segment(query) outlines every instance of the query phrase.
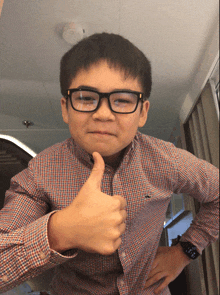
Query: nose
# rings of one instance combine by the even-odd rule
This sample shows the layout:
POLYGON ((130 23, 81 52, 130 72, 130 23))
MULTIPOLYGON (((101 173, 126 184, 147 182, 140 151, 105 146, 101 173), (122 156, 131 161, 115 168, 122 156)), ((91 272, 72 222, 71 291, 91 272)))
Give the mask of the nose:
POLYGON ((109 106, 108 99, 105 97, 103 97, 100 102, 99 108, 94 112, 93 117, 94 120, 98 120, 105 121, 114 120, 115 117, 109 106))

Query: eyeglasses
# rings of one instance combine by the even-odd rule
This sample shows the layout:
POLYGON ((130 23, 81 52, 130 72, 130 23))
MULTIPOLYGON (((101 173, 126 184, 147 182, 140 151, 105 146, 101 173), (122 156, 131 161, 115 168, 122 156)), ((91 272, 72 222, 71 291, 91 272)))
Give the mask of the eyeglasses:
POLYGON ((70 98, 71 105, 74 110, 81 112, 94 112, 99 108, 102 98, 106 97, 108 100, 109 107, 111 111, 116 113, 127 114, 135 112, 137 108, 139 101, 143 101, 144 94, 140 92, 130 91, 115 91, 108 93, 103 93, 90 89, 89 90, 81 88, 76 88, 74 89, 68 89, 66 98, 70 98))

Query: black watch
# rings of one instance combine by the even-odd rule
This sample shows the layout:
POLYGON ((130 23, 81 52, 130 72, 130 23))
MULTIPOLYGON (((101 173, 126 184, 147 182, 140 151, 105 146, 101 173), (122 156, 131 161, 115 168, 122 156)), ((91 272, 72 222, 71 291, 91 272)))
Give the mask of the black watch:
POLYGON ((197 250, 196 248, 197 247, 192 244, 193 243, 187 242, 185 242, 179 241, 180 244, 183 249, 184 252, 189 258, 194 260, 195 259, 200 255, 197 250))
POLYGON ((189 258, 194 260, 195 259, 200 255, 197 250, 195 246, 192 243, 188 242, 184 242, 180 241, 181 236, 179 234, 177 238, 172 240, 172 246, 174 246, 178 244, 178 242, 181 246, 184 252, 189 258))

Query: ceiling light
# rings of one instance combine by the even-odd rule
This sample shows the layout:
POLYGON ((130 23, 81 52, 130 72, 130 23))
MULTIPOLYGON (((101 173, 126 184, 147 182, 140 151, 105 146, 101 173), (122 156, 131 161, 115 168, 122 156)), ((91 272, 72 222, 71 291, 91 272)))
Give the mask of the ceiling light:
POLYGON ((29 126, 33 126, 35 124, 32 122, 27 120, 23 120, 25 121, 22 121, 23 126, 24 124, 28 129, 29 126))
POLYGON ((73 22, 69 23, 68 23, 64 26, 62 35, 64 40, 68 43, 72 45, 75 44, 83 38, 85 31, 80 25, 73 22))

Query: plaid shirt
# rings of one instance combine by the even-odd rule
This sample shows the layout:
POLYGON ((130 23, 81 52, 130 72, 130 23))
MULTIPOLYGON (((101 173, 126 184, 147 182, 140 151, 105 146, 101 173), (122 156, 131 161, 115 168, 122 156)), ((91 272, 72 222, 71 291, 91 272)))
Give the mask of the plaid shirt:
MULTIPOLYGON (((105 256, 85 252, 77 249, 73 249, 61 254, 49 248, 47 233, 47 223, 51 214, 67 206, 72 202, 83 185, 90 175, 93 165, 90 155, 80 148, 72 139, 68 139, 49 148, 42 152, 29 162, 29 167, 11 179, 11 188, 6 192, 5 206, 0 212, 0 291, 5 291, 42 272, 47 269, 56 266, 56 273, 51 286, 52 294, 106 294, 137 295, 152 294, 158 283, 145 290, 143 288, 156 254, 164 222, 167 209, 172 193, 187 193, 202 203, 200 211, 182 238, 194 244, 199 252, 218 238, 218 198, 219 194, 218 169, 207 162, 197 158, 188 152, 177 148, 171 143, 144 135, 138 132, 132 143, 127 149, 119 167, 116 171, 106 165, 102 183, 102 191, 109 195, 122 195, 127 200, 127 209, 126 230, 122 237, 122 243, 120 247, 113 255, 105 256)), ((167 288, 161 293, 164 295, 171 294, 167 288)))

